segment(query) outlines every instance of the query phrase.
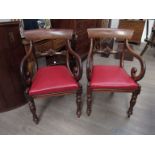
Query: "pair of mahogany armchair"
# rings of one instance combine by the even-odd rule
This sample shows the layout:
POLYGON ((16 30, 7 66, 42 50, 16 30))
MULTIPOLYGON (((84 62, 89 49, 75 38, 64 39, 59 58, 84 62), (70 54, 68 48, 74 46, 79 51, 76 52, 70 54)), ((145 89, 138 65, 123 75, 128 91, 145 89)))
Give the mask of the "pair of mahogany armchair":
MULTIPOLYGON (((24 34, 25 38, 30 41, 30 47, 29 51, 23 59, 21 63, 21 74, 23 82, 25 89, 25 96, 29 105, 30 110, 33 116, 33 121, 38 125, 39 119, 36 113, 36 109, 34 101, 34 98, 48 95, 55 96, 70 94, 76 94, 77 116, 80 117, 82 109, 82 86, 79 82, 82 76, 82 65, 81 60, 78 54, 72 49, 71 45, 71 41, 73 33, 73 30, 57 29, 53 29, 51 30, 37 30, 25 31, 24 34), (42 39, 66 39, 66 48, 65 52, 66 58, 66 64, 64 65, 47 66, 45 67, 37 68, 33 76, 28 69, 28 61, 33 52, 35 58, 35 50, 33 44, 34 41, 42 39), (71 54, 75 61, 75 65, 72 69, 70 66, 70 58, 71 54)), ((133 49, 131 49, 128 43, 128 39, 132 38, 133 32, 132 30, 118 29, 111 29, 96 28, 92 29, 88 29, 88 35, 90 39, 90 48, 87 60, 87 77, 88 81, 87 92, 87 111, 88 117, 91 113, 92 109, 92 93, 96 91, 111 92, 131 92, 132 96, 128 113, 129 118, 132 113, 134 105, 135 105, 137 96, 140 92, 141 87, 137 82, 144 76, 145 72, 145 65, 143 61, 139 55, 135 53, 133 49), (124 48, 128 48, 128 49, 133 56, 139 60, 141 67, 140 73, 138 75, 136 74, 137 70, 133 67, 131 70, 131 76, 127 74, 123 68, 124 52, 121 53, 120 66, 111 66, 97 65, 93 65, 93 54, 95 53, 93 50, 93 40, 97 38, 115 38, 120 39, 124 41, 124 48)), ((42 54, 51 56, 61 54, 61 52, 57 52, 51 49, 42 54)))

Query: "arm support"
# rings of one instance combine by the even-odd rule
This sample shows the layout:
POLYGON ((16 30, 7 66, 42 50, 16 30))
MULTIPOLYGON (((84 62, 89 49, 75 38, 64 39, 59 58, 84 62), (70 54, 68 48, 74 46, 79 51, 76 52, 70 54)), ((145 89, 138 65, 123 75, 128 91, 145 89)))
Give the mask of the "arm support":
MULTIPOLYGON (((81 79, 83 70, 82 69, 82 65, 80 56, 75 52, 73 50, 71 47, 70 42, 70 40, 67 40, 67 46, 69 53, 70 54, 75 58, 77 70, 73 73, 75 78, 76 78, 77 82, 78 81, 81 79)), ((67 66, 69 67, 69 62, 67 62, 67 66)), ((69 57, 68 55, 68 60, 66 61, 69 61, 69 57)), ((70 67, 69 69, 71 70, 70 67)))
POLYGON ((32 42, 30 42, 30 48, 28 52, 24 57, 21 62, 20 69, 20 71, 21 75, 23 84, 25 88, 31 85, 31 78, 30 73, 27 69, 27 60, 30 55, 31 55, 32 51, 32 42))
POLYGON ((92 54, 93 50, 93 38, 91 38, 91 42, 89 51, 87 61, 86 67, 87 71, 86 69, 87 77, 88 81, 92 80, 91 79, 92 72, 93 62, 93 52, 92 54))
POLYGON ((140 55, 136 54, 134 50, 132 49, 128 43, 128 40, 126 40, 126 46, 129 51, 140 63, 140 71, 138 75, 136 75, 137 71, 137 70, 134 66, 131 70, 131 77, 132 77, 134 81, 138 81, 142 79, 144 76, 146 68, 145 64, 140 55))

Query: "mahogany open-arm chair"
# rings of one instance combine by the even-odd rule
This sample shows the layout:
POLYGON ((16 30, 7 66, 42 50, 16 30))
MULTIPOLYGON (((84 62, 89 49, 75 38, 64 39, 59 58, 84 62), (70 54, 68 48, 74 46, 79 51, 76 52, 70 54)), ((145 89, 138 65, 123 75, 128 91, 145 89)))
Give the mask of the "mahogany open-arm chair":
MULTIPOLYGON (((139 93, 140 95, 141 87, 138 83, 138 81, 142 79, 145 73, 145 64, 140 55, 136 54, 139 52, 136 52, 132 49, 128 43, 128 40, 132 38, 133 32, 132 30, 123 29, 97 28, 89 28, 91 29, 87 29, 88 35, 90 39, 90 48, 89 53, 87 59, 87 77, 88 81, 87 90, 87 113, 88 117, 91 113, 92 109, 92 93, 95 92, 127 92, 132 93, 132 96, 130 102, 130 106, 127 112, 128 116, 132 115, 133 111, 133 108, 136 103, 136 100, 139 93), (94 42, 93 42, 95 38, 99 38, 108 39, 113 38, 123 42, 123 45, 124 49, 121 53, 120 61, 120 65, 93 65, 93 56, 95 53, 93 50, 94 42), (133 66, 131 70, 131 75, 130 75, 125 71, 124 66, 124 55, 126 51, 129 51, 140 63, 140 69, 139 73, 137 73, 137 69, 133 66), (129 50, 124 50, 127 48, 129 50)), ((115 51, 111 51, 111 54, 117 52, 115 51)))
POLYGON ((39 30, 33 30, 25 31, 24 34, 25 39, 26 39, 31 42, 30 43, 30 47, 28 52, 24 57, 21 63, 21 68, 20 66, 21 74, 22 78, 25 89, 25 96, 29 105, 30 110, 33 116, 33 120, 37 125, 39 121, 39 119, 36 113, 36 109, 34 101, 34 98, 38 97, 49 96, 56 96, 69 94, 76 93, 77 112, 76 113, 79 118, 81 114, 82 102, 81 96, 82 94, 82 87, 79 81, 81 79, 82 75, 82 65, 81 60, 78 54, 74 52, 72 48, 71 47, 71 41, 73 33, 73 30, 66 29, 53 29, 47 30, 41 29, 39 30), (57 52, 52 49, 50 49, 41 54, 41 56, 47 56, 47 55, 51 56, 59 54, 60 55, 61 54, 66 56, 66 61, 65 65, 59 65, 47 66, 39 68, 36 64, 37 68, 34 74, 29 70, 29 59, 33 54, 35 59, 36 58, 35 54, 35 50, 33 44, 34 41, 39 40, 43 40, 46 39, 64 39, 66 42, 66 48, 67 49, 62 52, 57 52), (72 56, 76 62, 76 63, 75 67, 71 69, 70 66, 70 56, 72 56))

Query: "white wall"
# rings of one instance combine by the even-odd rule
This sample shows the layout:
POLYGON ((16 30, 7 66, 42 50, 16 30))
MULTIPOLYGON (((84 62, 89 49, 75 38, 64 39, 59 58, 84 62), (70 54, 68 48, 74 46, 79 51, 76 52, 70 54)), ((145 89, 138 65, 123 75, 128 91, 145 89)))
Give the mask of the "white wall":
POLYGON ((119 23, 119 19, 112 19, 111 24, 111 28, 117 28, 119 23))
MULTIPOLYGON (((153 27, 154 20, 149 20, 149 34, 148 32, 149 35, 147 36, 150 36, 152 29, 152 25, 153 27)), ((145 21, 145 25, 142 37, 142 40, 140 41, 144 42, 144 40, 146 37, 146 23, 145 21)))
MULTIPOLYGON (((112 19, 111 28, 117 28, 119 23, 119 19, 112 19)), ((146 21, 145 23, 144 30, 142 36, 141 42, 145 42, 144 41, 146 37, 146 21)), ((149 20, 149 34, 148 32, 149 35, 147 36, 150 36, 153 24, 154 21, 153 20, 149 20)))

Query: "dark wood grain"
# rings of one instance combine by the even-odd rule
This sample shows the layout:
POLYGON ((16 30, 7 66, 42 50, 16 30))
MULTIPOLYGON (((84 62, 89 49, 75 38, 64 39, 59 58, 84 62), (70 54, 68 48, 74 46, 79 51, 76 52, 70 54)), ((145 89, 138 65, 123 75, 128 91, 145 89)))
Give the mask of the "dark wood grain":
POLYGON ((131 44, 132 43, 140 44, 141 42, 141 40, 144 28, 145 22, 145 20, 141 20, 129 19, 122 19, 118 21, 120 22, 119 23, 118 28, 121 29, 130 29, 134 30, 134 33, 131 39, 130 40, 131 44))
POLYGON ((73 29, 74 33, 74 47, 72 47, 75 51, 75 52, 79 54, 83 61, 87 56, 89 48, 89 41, 87 32, 87 28, 93 28, 98 27, 100 26, 99 22, 100 24, 101 19, 52 19, 51 22, 52 27, 54 28, 58 28, 73 29))
POLYGON ((20 74, 20 64, 21 60, 25 54, 24 48, 21 42, 19 30, 19 23, 17 22, 10 22, 8 23, 1 23, 0 26, 0 43, 1 41, 0 48, 0 99, 0 112, 8 111, 23 105, 26 103, 25 98, 23 94, 24 93, 24 89, 22 85, 20 74))

